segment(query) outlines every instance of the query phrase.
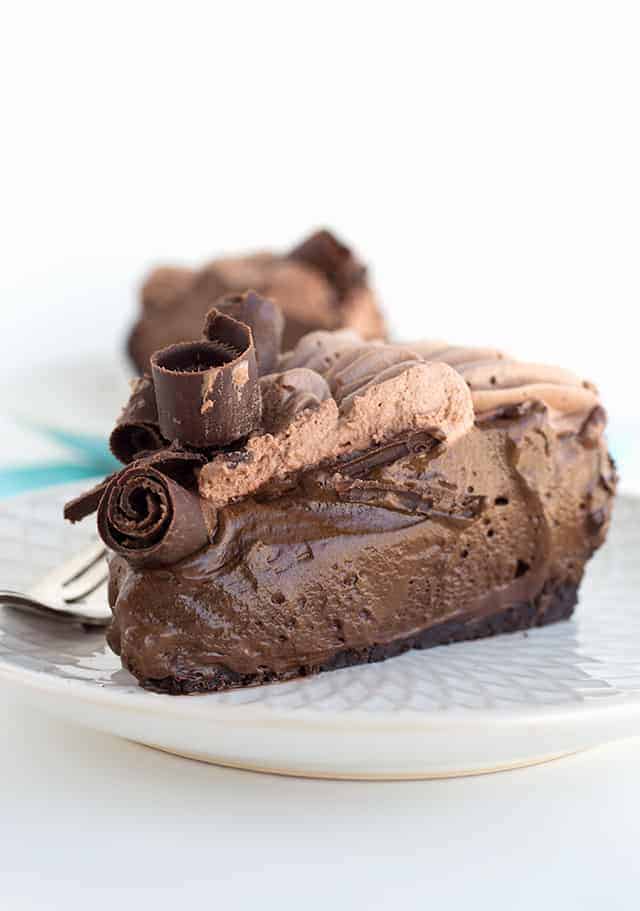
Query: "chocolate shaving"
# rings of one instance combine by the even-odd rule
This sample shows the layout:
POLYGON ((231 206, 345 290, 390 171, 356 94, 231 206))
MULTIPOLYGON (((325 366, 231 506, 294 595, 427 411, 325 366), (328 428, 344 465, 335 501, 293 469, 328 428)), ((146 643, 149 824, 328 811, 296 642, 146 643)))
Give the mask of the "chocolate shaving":
POLYGON ((290 252, 289 258, 306 264, 319 270, 336 290, 341 297, 353 288, 364 284, 366 276, 366 267, 356 259, 350 248, 343 244, 327 230, 320 230, 313 234, 290 252))
POLYGON ((436 507, 433 497, 426 496, 393 483, 336 477, 332 481, 332 486, 341 501, 363 504, 424 517, 428 519, 464 526, 473 522, 483 511, 486 499, 482 496, 465 496, 460 503, 454 503, 449 510, 436 507))
POLYGON ((97 510, 102 497, 110 482, 116 475, 112 474, 92 488, 69 501, 64 505, 64 518, 73 524, 77 523, 93 513, 97 510))
POLYGON ((592 449, 598 446, 607 423, 607 417, 606 412, 602 406, 599 405, 593 408, 585 420, 579 432, 578 437, 586 449, 592 449))
MULTIPOLYGON (((220 298, 215 305, 218 310, 249 326, 253 335, 259 376, 271 373, 276 366, 281 347, 284 324, 284 317, 279 307, 271 300, 260 295, 255 291, 249 290, 242 294, 229 294, 220 298)), ((205 323, 204 336, 209 338, 209 315, 205 323)))
POLYGON ((122 411, 111 434, 109 444, 113 455, 120 461, 126 464, 131 462, 143 453, 160 449, 168 444, 160 432, 154 387, 150 376, 146 375, 133 381, 130 399, 122 411))
POLYGON ((161 434, 168 439, 196 447, 221 447, 245 437, 260 425, 261 405, 255 349, 250 327, 213 308, 207 316, 205 326, 207 338, 202 341, 179 343, 156 352, 151 360, 161 434))
POLYGON ((588 533, 592 535, 599 534, 604 525, 606 524, 608 516, 607 511, 604 507, 600 507, 588 512, 586 521, 588 533))
POLYGON ((135 467, 153 467, 179 483, 183 486, 193 488, 197 487, 197 470, 208 460, 204 454, 181 449, 175 443, 166 448, 143 456, 135 462, 135 467))
POLYGON ((411 454, 419 454, 434 451, 442 444, 443 434, 437 427, 430 430, 413 434, 405 440, 395 441, 382 445, 337 464, 334 469, 342 475, 349 477, 358 477, 368 473, 374 469, 393 463, 398 459, 411 454))
POLYGON ((485 412, 476 415, 475 420, 476 425, 482 427, 494 422, 499 425, 504 422, 509 437, 516 446, 521 446, 524 439, 530 431, 542 428, 548 420, 548 408, 543 402, 536 400, 530 400, 517 404, 512 404, 504 406, 485 412))
POLYGON ((125 557, 131 564, 150 567, 173 564, 198 551, 210 541, 215 530, 215 512, 201 499, 196 491, 187 489, 152 465, 137 463, 122 470, 110 482, 100 502, 98 513, 98 530, 102 539, 111 550, 125 557))

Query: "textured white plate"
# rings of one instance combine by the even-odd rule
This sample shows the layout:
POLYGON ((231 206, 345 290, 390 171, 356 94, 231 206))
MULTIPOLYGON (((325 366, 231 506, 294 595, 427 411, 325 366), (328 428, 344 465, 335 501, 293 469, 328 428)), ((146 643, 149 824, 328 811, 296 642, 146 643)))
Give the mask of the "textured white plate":
MULTIPOLYGON (((303 680, 227 693, 181 698, 143 692, 106 647, 101 633, 80 633, 0 609, 0 677, 29 700, 61 718, 182 755, 240 767, 313 776, 368 778, 434 777, 478 773, 530 764, 640 733, 640 500, 625 496, 618 502, 609 542, 590 564, 575 619, 542 629, 412 653, 378 664, 346 669, 303 680)), ((0 587, 23 588, 94 534, 91 520, 79 527, 65 527, 60 519, 61 503, 79 488, 76 484, 9 500, 0 505, 0 587)))

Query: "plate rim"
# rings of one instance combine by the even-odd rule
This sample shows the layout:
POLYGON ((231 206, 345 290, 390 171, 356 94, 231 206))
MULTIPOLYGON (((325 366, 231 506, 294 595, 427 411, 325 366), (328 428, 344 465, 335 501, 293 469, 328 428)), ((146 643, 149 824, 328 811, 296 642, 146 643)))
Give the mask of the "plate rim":
MULTIPOLYGON (((14 685, 25 686, 31 691, 45 692, 51 695, 67 695, 85 703, 147 712, 155 710, 157 714, 177 720, 186 718, 224 724, 298 727, 301 723, 308 724, 319 730, 344 728, 345 718, 359 730, 419 730, 432 734, 435 729, 485 727, 489 719, 494 726, 527 727, 532 723, 565 723, 583 719, 588 716, 640 714, 640 694, 623 693, 613 694, 605 700, 577 701, 571 705, 543 704, 520 705, 515 707, 433 709, 420 711, 410 709, 370 711, 354 709, 320 711, 302 708, 274 707, 260 703, 223 704, 215 701, 222 693, 207 693, 175 696, 147 691, 132 682, 130 690, 120 686, 108 688, 87 680, 57 677, 46 672, 12 665, 0 657, 0 679, 14 685)), ((268 686, 295 685, 296 679, 268 686)))

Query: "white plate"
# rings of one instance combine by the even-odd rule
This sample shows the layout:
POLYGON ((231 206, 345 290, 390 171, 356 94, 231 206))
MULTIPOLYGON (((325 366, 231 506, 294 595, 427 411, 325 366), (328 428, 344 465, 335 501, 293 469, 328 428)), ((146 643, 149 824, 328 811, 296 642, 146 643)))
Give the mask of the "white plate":
MULTIPOLYGON (((415 778, 473 774, 531 764, 640 733, 640 561, 640 500, 625 496, 618 502, 609 542, 590 564, 575 619, 542 629, 411 653, 377 664, 345 669, 302 680, 226 693, 176 698, 142 691, 106 647, 101 633, 80 633, 0 609, 0 677, 30 701, 61 718, 180 755, 238 767, 300 775, 357 778, 415 778)), ((24 587, 93 534, 93 523, 66 528, 59 517, 63 501, 79 488, 76 484, 5 501, 0 507, 1 587, 24 587)))

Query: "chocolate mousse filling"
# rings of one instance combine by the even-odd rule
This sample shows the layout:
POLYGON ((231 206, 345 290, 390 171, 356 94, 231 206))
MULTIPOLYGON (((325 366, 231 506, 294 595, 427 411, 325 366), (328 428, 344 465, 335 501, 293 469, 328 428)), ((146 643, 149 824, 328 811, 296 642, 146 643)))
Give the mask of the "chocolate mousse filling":
MULTIPOLYGON (((606 418, 595 388, 563 370, 518 362, 492 349, 461 349, 434 342, 398 345, 365 342, 351 331, 312 332, 274 362, 275 369, 256 381, 261 415, 247 435, 195 442, 176 434, 171 445, 127 464, 108 484, 99 501, 99 530, 114 554, 110 566, 110 602, 114 613, 107 641, 144 687, 170 693, 187 693, 266 683, 389 657, 404 651, 545 624, 571 615, 586 562, 605 538, 617 479, 603 435, 606 418)), ((234 411, 233 391, 225 386, 211 408, 234 411)), ((200 396, 202 385, 189 393, 193 402, 200 396)))

